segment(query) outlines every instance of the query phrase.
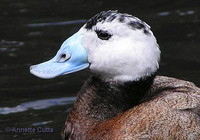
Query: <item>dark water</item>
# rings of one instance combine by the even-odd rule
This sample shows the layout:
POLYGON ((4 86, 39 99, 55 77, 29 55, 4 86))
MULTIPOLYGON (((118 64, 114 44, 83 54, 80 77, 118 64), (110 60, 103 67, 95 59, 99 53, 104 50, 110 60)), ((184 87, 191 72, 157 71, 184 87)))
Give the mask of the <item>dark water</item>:
POLYGON ((84 23, 84 22, 95 14, 103 10, 113 9, 117 9, 121 12, 126 12, 137 16, 150 24, 160 46, 162 53, 162 58, 160 66, 159 74, 176 77, 194 82, 198 86, 200 86, 200 4, 199 0, 183 0, 179 1, 169 0, 150 1, 146 0, 112 1, 72 0, 74 1, 58 0, 0 0, 0 140, 16 139, 20 140, 25 139, 39 140, 46 139, 60 139, 60 133, 62 129, 69 110, 72 106, 77 92, 80 88, 84 80, 88 77, 89 73, 87 70, 49 80, 43 80, 33 76, 29 72, 29 66, 47 60, 55 55, 61 44, 65 39, 76 32, 84 23), (11 132, 11 129, 16 129, 23 128, 36 129, 35 132, 11 132))

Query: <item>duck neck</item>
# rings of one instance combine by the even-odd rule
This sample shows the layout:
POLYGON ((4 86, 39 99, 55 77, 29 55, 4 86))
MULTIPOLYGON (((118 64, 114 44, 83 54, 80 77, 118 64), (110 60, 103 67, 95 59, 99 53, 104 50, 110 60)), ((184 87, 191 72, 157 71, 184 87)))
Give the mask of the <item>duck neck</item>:
POLYGON ((125 111, 140 103, 149 97, 148 92, 152 84, 155 77, 155 74, 153 75, 137 81, 131 81, 122 83, 114 82, 106 82, 102 80, 97 76, 91 76, 87 82, 83 86, 81 91, 79 92, 77 100, 75 104, 74 109, 81 113, 81 115, 90 120, 91 119, 95 119, 96 122, 100 121, 114 117, 120 113, 125 111))
POLYGON ((79 93, 76 101, 73 108, 70 112, 66 121, 65 128, 63 132, 63 138, 68 139, 87 139, 89 132, 92 132, 96 125, 102 121, 107 119, 112 118, 125 111, 140 103, 145 99, 149 99, 150 95, 147 95, 152 92, 148 92, 153 82, 155 75, 150 76, 138 81, 132 81, 123 83, 113 82, 106 82, 102 80, 97 76, 92 76, 87 80, 79 93))

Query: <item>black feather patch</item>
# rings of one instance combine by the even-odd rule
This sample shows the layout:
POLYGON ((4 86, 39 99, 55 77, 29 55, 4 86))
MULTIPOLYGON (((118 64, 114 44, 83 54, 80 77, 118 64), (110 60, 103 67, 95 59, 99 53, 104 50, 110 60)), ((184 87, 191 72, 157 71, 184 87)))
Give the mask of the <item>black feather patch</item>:
POLYGON ((111 22, 115 19, 116 19, 120 22, 118 23, 126 23, 127 25, 128 26, 132 28, 130 29, 137 30, 135 29, 139 30, 143 30, 143 32, 147 35, 151 34, 150 33, 150 29, 146 23, 135 17, 131 15, 124 13, 118 13, 118 11, 108 10, 110 11, 103 11, 97 14, 86 22, 85 27, 87 30, 91 30, 98 22, 104 23, 105 22, 111 22))
POLYGON ((119 18, 119 22, 122 22, 123 23, 125 19, 125 16, 123 15, 122 14, 119 18))
POLYGON ((85 28, 88 30, 92 29, 93 25, 94 26, 99 22, 105 21, 109 16, 110 21, 109 19, 110 22, 116 18, 115 14, 117 14, 117 11, 114 11, 110 10, 108 11, 103 11, 97 14, 93 17, 87 21, 85 28))
POLYGON ((150 34, 150 33, 147 28, 144 22, 140 21, 132 21, 128 23, 128 24, 131 28, 135 30, 136 29, 140 29, 138 30, 143 29, 144 33, 146 34, 150 34))

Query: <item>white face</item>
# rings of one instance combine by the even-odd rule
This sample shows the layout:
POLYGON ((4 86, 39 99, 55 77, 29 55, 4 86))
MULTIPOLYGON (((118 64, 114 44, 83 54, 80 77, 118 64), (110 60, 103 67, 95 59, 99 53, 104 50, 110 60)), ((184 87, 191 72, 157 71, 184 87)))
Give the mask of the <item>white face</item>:
MULTIPOLYGON (((144 78, 153 74, 156 72, 159 66, 160 52, 157 42, 152 32, 148 29, 149 34, 145 34, 143 29, 134 29, 126 23, 131 20, 133 21, 139 19, 130 18, 128 17, 125 22, 119 22, 119 20, 115 19, 111 22, 99 22, 89 30, 85 29, 85 25, 80 29, 78 33, 83 35, 82 45, 86 50, 88 54, 88 60, 90 64, 90 70, 95 73, 99 74, 104 80, 111 81, 122 81, 120 82, 129 81, 135 81, 144 78), (112 36, 108 40, 99 38, 96 32, 97 30, 107 32, 112 36)), ((143 23, 148 27, 150 26, 143 23)))

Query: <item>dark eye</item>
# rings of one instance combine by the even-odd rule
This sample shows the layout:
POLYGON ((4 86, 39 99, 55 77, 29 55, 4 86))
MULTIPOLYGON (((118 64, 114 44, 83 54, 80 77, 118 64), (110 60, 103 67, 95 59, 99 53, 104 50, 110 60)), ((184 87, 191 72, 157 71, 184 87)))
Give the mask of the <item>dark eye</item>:
POLYGON ((112 35, 107 31, 101 30, 97 30, 95 31, 98 37, 103 40, 106 40, 110 39, 112 35))

